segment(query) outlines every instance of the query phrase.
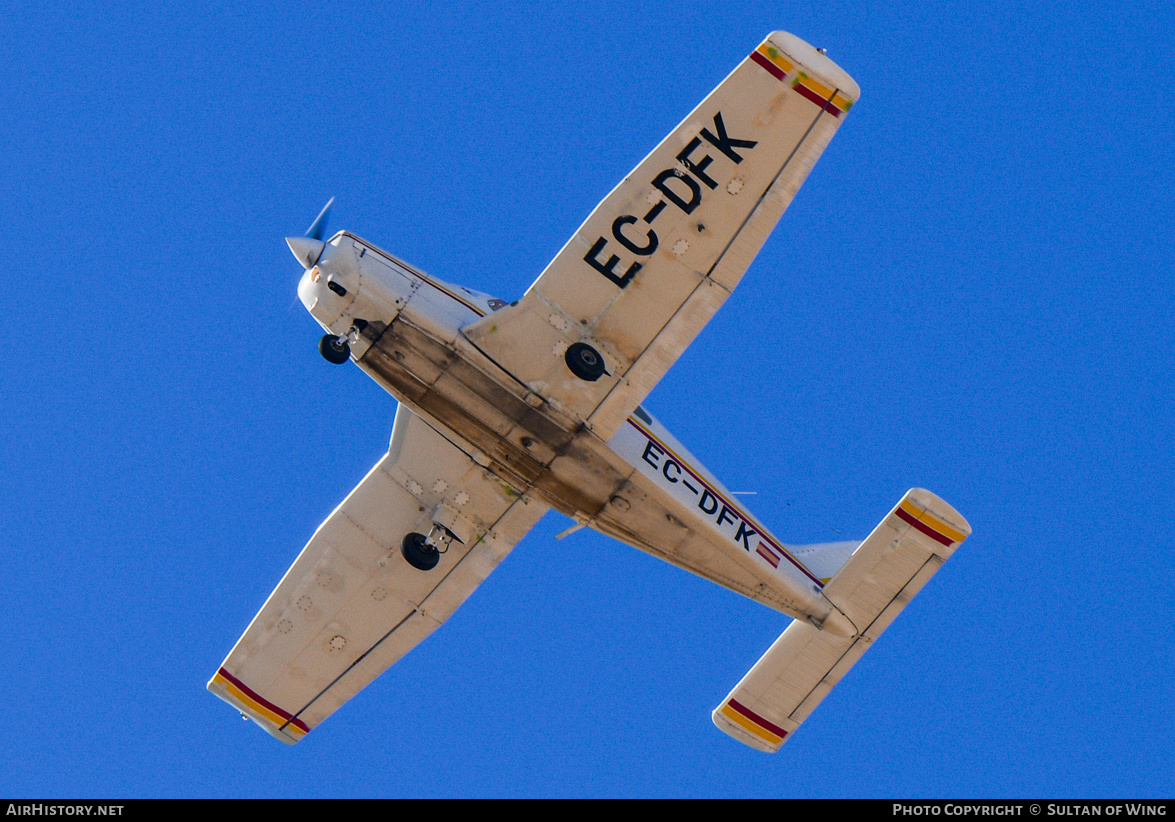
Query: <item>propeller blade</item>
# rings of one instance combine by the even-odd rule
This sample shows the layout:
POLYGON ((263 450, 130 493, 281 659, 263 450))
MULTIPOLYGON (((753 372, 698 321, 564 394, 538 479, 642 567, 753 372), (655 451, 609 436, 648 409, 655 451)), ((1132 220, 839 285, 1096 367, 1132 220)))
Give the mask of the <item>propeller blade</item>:
POLYGON ((333 196, 325 206, 307 231, 305 236, 314 240, 322 242, 330 210, 335 198, 333 196))

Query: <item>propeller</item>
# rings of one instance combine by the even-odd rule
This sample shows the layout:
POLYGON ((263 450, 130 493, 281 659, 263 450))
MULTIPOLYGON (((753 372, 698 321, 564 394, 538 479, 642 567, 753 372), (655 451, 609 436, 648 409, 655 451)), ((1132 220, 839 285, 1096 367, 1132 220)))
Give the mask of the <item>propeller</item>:
POLYGON ((333 204, 335 198, 332 196, 305 234, 305 236, 322 242, 330 210, 333 204))
POLYGON ((308 270, 316 264, 325 246, 323 239, 330 210, 335 199, 333 196, 324 207, 303 237, 287 237, 286 241, 296 259, 308 270))

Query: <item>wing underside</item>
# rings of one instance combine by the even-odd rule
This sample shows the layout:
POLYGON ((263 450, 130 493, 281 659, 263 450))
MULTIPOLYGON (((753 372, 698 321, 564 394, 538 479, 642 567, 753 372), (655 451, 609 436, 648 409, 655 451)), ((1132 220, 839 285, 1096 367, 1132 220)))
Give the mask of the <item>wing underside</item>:
POLYGON ((491 474, 415 414, 399 406, 389 452, 315 533, 207 687, 284 742, 296 742, 445 621, 486 577, 547 510, 491 474), (464 542, 455 539, 436 567, 426 572, 411 566, 401 554, 401 542, 408 532, 426 533, 440 516, 464 542))
POLYGON ((504 369, 553 404, 587 422, 605 439, 610 438, 732 292, 860 92, 852 79, 820 52, 793 36, 777 31, 725 79, 594 211, 519 302, 465 328, 466 336, 504 369), (569 346, 588 344, 602 355, 607 373, 588 383, 572 374, 564 360, 569 346))

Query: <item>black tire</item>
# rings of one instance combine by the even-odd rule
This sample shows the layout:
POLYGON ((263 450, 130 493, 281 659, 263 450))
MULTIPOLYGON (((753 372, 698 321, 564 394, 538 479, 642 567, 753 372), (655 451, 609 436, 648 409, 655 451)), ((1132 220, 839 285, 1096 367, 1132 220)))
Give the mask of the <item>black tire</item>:
POLYGON ((576 343, 568 347, 565 356, 565 360, 571 372, 581 379, 591 382, 596 381, 606 373, 604 360, 601 354, 591 346, 584 343, 576 343))
POLYGON ((427 545, 425 536, 416 532, 411 532, 404 537, 402 544, 402 554, 408 563, 419 570, 428 571, 436 567, 439 562, 440 554, 436 548, 427 545))
POLYGON ((336 365, 346 363, 350 357, 350 348, 345 338, 341 338, 333 335, 325 335, 319 342, 318 348, 322 356, 329 362, 336 365))

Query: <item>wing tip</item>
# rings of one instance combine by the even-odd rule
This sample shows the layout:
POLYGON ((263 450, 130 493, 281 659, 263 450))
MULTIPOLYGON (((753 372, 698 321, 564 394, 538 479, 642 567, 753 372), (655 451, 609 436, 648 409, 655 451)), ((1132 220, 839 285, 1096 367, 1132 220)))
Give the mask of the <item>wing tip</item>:
POLYGON ((902 501, 908 501, 929 513, 949 526, 961 536, 956 541, 961 542, 971 535, 972 529, 968 521, 952 506, 934 493, 922 488, 911 488, 904 496, 902 501))
POLYGON ((860 97, 860 88, 854 79, 836 63, 823 53, 798 36, 784 31, 774 31, 766 39, 826 84, 837 89, 855 103, 860 97))
POLYGON ((789 736, 789 732, 773 725, 744 707, 734 699, 728 697, 711 714, 712 721, 717 728, 736 740, 756 750, 767 753, 776 753, 789 736))
POLYGON ((294 745, 310 731, 309 727, 304 731, 289 721, 279 725, 261 711, 267 711, 264 705, 250 704, 256 701, 246 692, 242 691, 239 682, 235 683, 226 676, 226 672, 222 668, 207 683, 207 690, 237 710, 243 718, 250 720, 275 738, 288 745, 294 745))

